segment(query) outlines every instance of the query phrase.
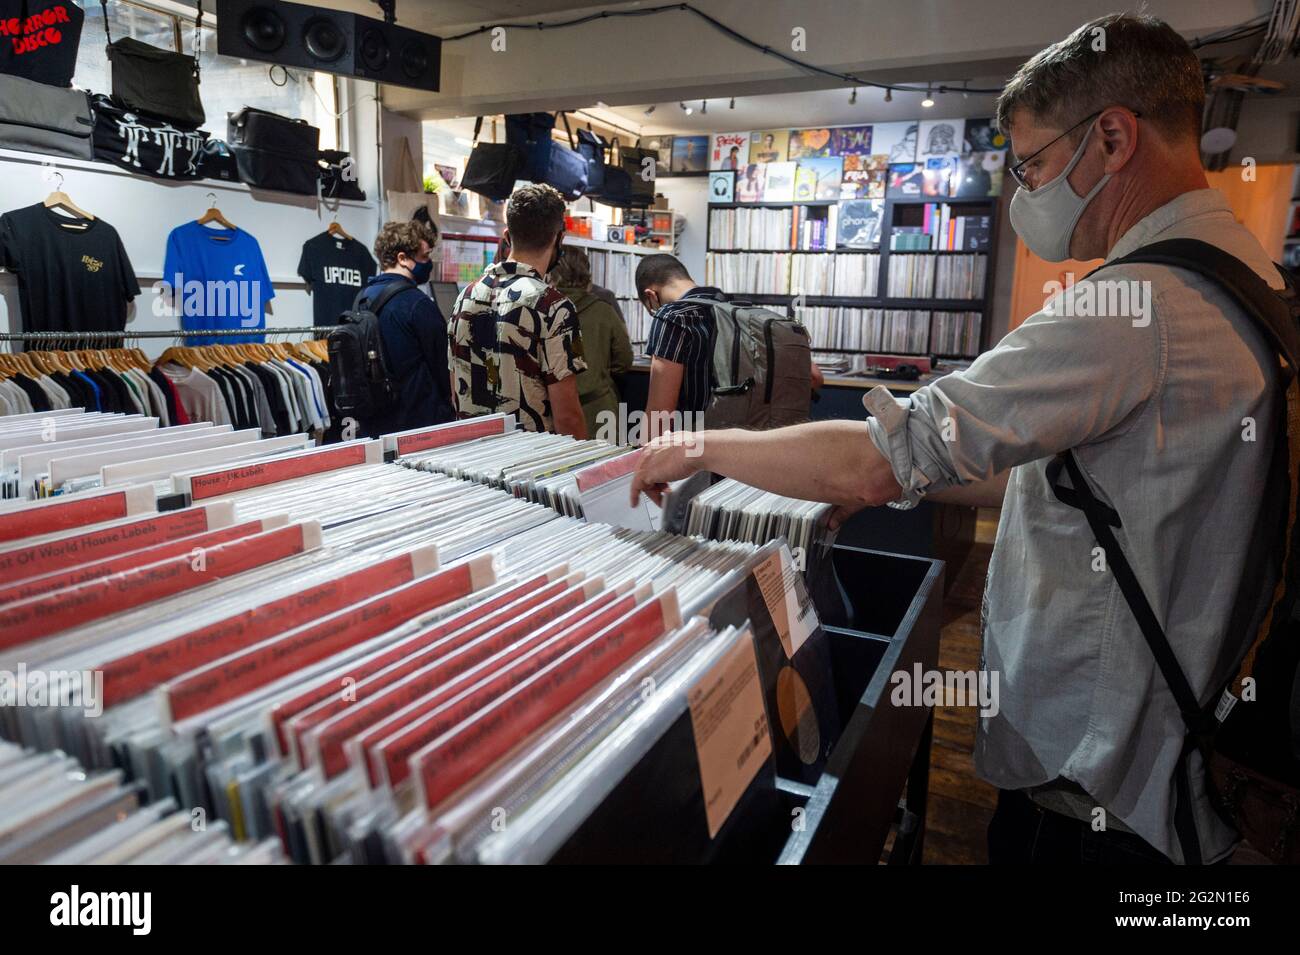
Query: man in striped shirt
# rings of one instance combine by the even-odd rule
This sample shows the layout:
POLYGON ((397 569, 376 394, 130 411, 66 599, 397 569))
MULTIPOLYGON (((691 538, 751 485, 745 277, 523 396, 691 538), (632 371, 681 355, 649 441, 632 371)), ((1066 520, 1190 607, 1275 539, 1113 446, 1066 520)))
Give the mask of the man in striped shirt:
MULTIPOLYGON (((710 402, 712 394, 712 354, 714 335, 714 310, 710 303, 727 301, 726 295, 718 288, 697 285, 683 264, 672 255, 656 254, 643 257, 636 268, 635 279, 639 300, 654 315, 645 351, 651 358, 651 373, 646 412, 650 439, 665 431, 664 422, 673 420, 674 411, 683 422, 698 421, 710 402)), ((821 388, 823 377, 815 361, 812 366, 812 382, 815 390, 821 388)))
POLYGON ((718 288, 696 285, 681 262, 671 255, 657 254, 644 257, 638 264, 635 275, 638 297, 653 316, 645 352, 651 357, 651 372, 646 412, 652 438, 665 429, 659 425, 677 411, 686 420, 695 420, 684 416, 703 412, 709 403, 714 314, 710 302, 726 300, 718 288))

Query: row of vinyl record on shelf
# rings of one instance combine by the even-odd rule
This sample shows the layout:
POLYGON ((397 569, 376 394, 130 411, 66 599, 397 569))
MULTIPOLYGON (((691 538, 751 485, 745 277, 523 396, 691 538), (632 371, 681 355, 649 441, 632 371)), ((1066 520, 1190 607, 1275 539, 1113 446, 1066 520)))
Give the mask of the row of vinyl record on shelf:
MULTIPOLYGON (((730 294, 841 296, 871 298, 877 296, 880 283, 880 256, 868 254, 804 254, 783 252, 711 253, 706 254, 706 282, 730 294)), ((987 264, 986 256, 978 254, 938 255, 936 254, 891 254, 888 272, 887 297, 897 298, 979 299, 983 296, 987 264)))
POLYGON ((635 254, 596 250, 586 250, 590 261, 592 278, 594 284, 611 290, 618 299, 636 300, 635 271, 641 256, 635 254))
MULTIPOLYGON (((789 809, 771 798, 777 778, 815 781, 839 733, 828 646, 802 578, 781 535, 817 554, 827 551, 826 506, 786 499, 727 482, 693 499, 675 489, 663 509, 627 505, 635 450, 520 431, 500 415, 289 454, 273 450, 173 474, 157 484, 116 485, 44 500, 0 504, 0 665, 7 673, 64 674, 35 696, 0 700, 0 734, 16 745, 0 749, 0 861, 416 862, 701 861, 745 852, 759 811, 772 835, 789 836, 789 809), (158 511, 162 487, 186 495, 184 508, 158 511), (690 538, 656 528, 670 519, 698 535, 690 538), (674 774, 670 792, 654 784, 665 768, 674 774), (792 667, 802 692, 789 695, 792 667)), ((35 422, 0 421, 0 442, 16 436, 35 422)))
POLYGON ((980 254, 934 255, 930 254, 894 253, 889 258, 887 296, 898 298, 978 299, 983 297, 987 267, 987 257, 980 254))
POLYGON ((809 331, 812 348, 894 352, 909 354, 936 354, 975 357, 980 349, 981 312, 954 313, 919 310, 865 309, 848 307, 807 307, 795 310, 795 315, 809 331))

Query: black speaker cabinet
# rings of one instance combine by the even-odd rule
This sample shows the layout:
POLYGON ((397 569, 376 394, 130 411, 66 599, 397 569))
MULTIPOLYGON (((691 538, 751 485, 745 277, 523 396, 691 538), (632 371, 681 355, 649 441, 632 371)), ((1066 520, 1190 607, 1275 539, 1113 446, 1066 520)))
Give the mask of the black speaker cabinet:
POLYGON ((362 78, 394 85, 439 91, 441 38, 354 14, 276 0, 217 0, 218 54, 362 78))

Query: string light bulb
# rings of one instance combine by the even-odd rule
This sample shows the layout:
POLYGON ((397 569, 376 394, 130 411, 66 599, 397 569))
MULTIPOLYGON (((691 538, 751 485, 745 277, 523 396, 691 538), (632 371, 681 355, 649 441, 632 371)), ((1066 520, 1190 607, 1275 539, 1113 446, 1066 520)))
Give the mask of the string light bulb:
POLYGON ((684 101, 680 101, 679 104, 680 107, 687 116, 692 115, 694 111, 692 107, 688 106, 684 101))
POLYGON ((733 96, 730 100, 730 102, 729 109, 734 110, 735 108, 735 99, 733 96))
POLYGON ((888 103, 892 102, 892 88, 886 86, 884 97, 884 102, 888 103))
POLYGON ((851 106, 852 105, 856 104, 857 98, 857 89, 856 87, 852 90, 849 102, 851 106))
POLYGON ((932 90, 928 86, 925 98, 921 102, 921 106, 924 108, 930 108, 934 106, 935 102, 933 98, 932 90))
POLYGON ((702 100, 701 115, 707 114, 707 100, 702 100))

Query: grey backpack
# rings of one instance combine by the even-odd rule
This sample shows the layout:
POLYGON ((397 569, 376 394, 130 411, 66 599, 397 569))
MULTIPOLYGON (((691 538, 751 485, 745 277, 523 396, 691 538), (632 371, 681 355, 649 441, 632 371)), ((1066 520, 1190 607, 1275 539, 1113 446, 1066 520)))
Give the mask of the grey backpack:
POLYGON ((741 299, 727 302, 708 300, 714 311, 711 396, 705 415, 705 426, 710 429, 732 427, 761 430, 809 421, 812 389, 810 341, 807 331, 798 321, 741 299))

